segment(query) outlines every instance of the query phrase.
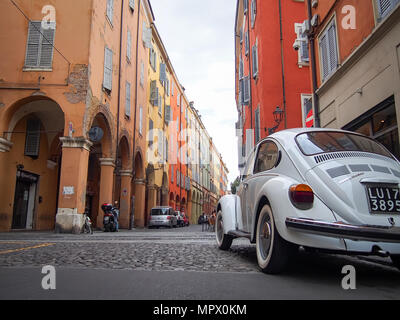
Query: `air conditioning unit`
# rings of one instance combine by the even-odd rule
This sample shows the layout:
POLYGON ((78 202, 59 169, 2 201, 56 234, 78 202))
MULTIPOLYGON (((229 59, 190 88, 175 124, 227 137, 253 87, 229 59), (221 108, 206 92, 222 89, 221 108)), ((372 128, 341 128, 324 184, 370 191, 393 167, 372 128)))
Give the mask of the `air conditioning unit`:
POLYGON ((312 17, 311 22, 311 26, 313 27, 317 27, 319 22, 319 16, 320 15, 316 14, 312 17))
POLYGON ((310 35, 311 29, 310 21, 309 20, 305 20, 302 25, 302 29, 303 33, 308 35, 309 33, 310 35))

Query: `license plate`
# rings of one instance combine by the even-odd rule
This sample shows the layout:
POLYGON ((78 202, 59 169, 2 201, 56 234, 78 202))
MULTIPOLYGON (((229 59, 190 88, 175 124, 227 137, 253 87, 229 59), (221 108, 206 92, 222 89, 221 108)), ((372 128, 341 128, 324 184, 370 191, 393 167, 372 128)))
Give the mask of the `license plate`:
POLYGON ((109 217, 107 215, 105 218, 104 216, 104 221, 107 222, 109 221, 109 217))
POLYGON ((371 186, 367 186, 367 192, 369 203, 370 213, 400 213, 400 189, 397 187, 387 187, 371 186))

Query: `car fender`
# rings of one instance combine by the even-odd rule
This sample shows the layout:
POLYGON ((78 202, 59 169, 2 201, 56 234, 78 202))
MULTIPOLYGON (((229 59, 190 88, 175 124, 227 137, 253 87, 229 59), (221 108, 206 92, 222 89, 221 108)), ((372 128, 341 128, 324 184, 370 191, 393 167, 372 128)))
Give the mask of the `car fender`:
POLYGON ((224 195, 219 201, 217 205, 217 212, 221 211, 223 223, 223 229, 225 234, 229 233, 228 232, 237 230, 238 216, 241 220, 240 198, 236 195, 224 195))
MULTIPOLYGON (((297 209, 292 203, 290 199, 289 188, 293 185, 301 183, 287 176, 278 176, 269 180, 262 186, 257 194, 256 199, 254 203, 251 240, 255 242, 256 230, 258 216, 262 208, 265 204, 269 204, 273 214, 276 228, 280 236, 286 240, 301 245, 318 246, 319 240, 313 235, 306 235, 289 230, 286 226, 286 218, 291 217, 299 217, 322 220, 329 222, 337 222, 334 214, 314 193, 314 202, 312 208, 305 210, 297 209)), ((339 239, 333 239, 326 238, 327 243, 321 245, 322 247, 339 249, 343 247, 343 242, 339 239)))

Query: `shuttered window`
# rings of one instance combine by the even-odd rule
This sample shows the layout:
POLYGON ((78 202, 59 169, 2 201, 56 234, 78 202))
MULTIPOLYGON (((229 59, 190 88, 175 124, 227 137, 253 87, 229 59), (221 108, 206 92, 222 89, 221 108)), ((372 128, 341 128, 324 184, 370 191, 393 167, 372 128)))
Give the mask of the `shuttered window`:
POLYGON ((112 91, 112 80, 113 64, 112 59, 113 61, 113 54, 112 50, 106 47, 105 50, 104 70, 103 88, 107 90, 112 91))
POLYGON ((143 108, 141 105, 139 108, 139 134, 142 135, 143 135, 143 108))
POLYGON ((149 130, 148 139, 149 147, 152 147, 153 143, 153 122, 150 118, 149 120, 149 130))
POLYGON ((36 158, 39 156, 40 142, 40 120, 36 118, 27 118, 26 131, 25 151, 24 155, 36 158))
POLYGON ((135 7, 135 1, 133 0, 129 0, 129 7, 131 11, 134 11, 135 7))
POLYGON ((256 43, 252 48, 252 61, 253 73, 253 77, 254 79, 257 78, 258 74, 258 48, 257 41, 256 43))
POLYGON ((251 16, 251 23, 253 29, 254 27, 256 17, 257 9, 257 4, 256 0, 251 0, 251 5, 250 12, 251 10, 250 14, 251 12, 250 18, 251 16))
POLYGON ((127 57, 130 62, 131 59, 131 50, 132 44, 131 33, 129 29, 127 32, 127 57))
POLYGON ((106 14, 111 24, 113 24, 113 17, 114 5, 114 1, 112 0, 107 0, 107 3, 106 14))
POLYGON ((55 31, 56 23, 51 23, 44 29, 41 21, 30 21, 29 24, 27 45, 25 63, 25 68, 38 68, 47 69, 52 67, 53 58, 53 54, 55 31))
POLYGON ((321 71, 323 80, 325 80, 337 69, 338 65, 338 55, 336 33, 336 27, 335 20, 333 20, 328 26, 320 38, 319 42, 320 54, 321 71))
POLYGON ((247 56, 249 53, 249 34, 247 31, 245 34, 245 55, 247 56))
POLYGON ((171 114, 172 116, 171 110, 171 106, 167 105, 166 104, 165 111, 165 122, 168 124, 171 120, 172 122, 172 119, 171 114))
POLYGON ((247 77, 244 77, 243 82, 243 104, 248 104, 250 100, 250 79, 247 75, 247 77))
POLYGON ((128 117, 130 117, 131 111, 131 86, 129 82, 126 82, 126 100, 125 115, 128 117))
POLYGON ((378 19, 379 21, 385 18, 397 5, 400 1, 400 0, 377 0, 378 13, 379 17, 378 19))
POLYGON ((158 89, 156 80, 152 80, 150 84, 150 93, 151 91, 150 98, 150 102, 151 102, 153 106, 158 106, 159 100, 159 89, 158 89))

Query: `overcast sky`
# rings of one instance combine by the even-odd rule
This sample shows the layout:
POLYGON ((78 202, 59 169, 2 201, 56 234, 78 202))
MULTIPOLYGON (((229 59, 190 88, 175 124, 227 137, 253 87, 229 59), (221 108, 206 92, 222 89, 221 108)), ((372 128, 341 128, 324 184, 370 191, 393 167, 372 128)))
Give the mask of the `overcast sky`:
POLYGON ((231 183, 239 174, 237 162, 237 138, 235 134, 235 124, 237 117, 234 90, 235 86, 234 41, 234 29, 236 6, 236 0, 150 0, 155 17, 155 23, 180 82, 186 89, 185 93, 189 101, 194 101, 194 107, 199 110, 203 122, 228 168, 229 172, 228 178, 231 183))

